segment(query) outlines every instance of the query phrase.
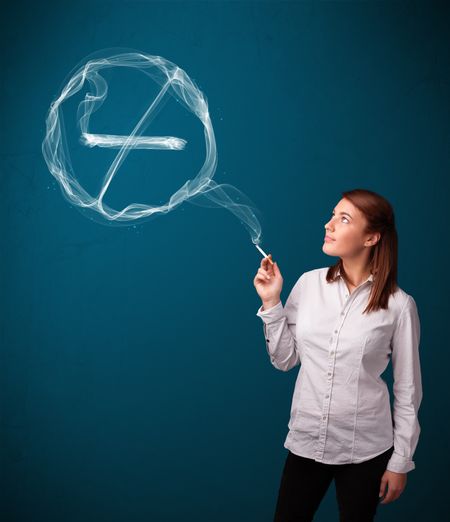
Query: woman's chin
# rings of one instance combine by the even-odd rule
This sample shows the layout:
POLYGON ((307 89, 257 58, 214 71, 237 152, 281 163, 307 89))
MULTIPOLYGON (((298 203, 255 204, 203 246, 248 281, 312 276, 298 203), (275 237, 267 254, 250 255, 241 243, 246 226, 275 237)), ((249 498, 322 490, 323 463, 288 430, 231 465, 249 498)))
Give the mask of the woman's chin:
POLYGON ((331 246, 331 249, 329 243, 324 242, 323 247, 322 245, 322 250, 325 254, 333 256, 335 256, 337 255, 333 248, 331 246))

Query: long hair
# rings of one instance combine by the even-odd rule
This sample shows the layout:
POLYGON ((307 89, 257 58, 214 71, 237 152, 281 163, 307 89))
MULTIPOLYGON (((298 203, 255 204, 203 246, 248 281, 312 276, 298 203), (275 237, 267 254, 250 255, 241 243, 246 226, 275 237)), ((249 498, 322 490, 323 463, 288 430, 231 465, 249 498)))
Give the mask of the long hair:
MULTIPOLYGON (((354 189, 354 190, 342 192, 342 196, 348 200, 365 215, 367 223, 364 233, 380 233, 380 239, 371 249, 369 260, 370 271, 373 276, 372 286, 368 303, 363 313, 388 308, 389 296, 397 290, 398 235, 396 230, 394 212, 390 203, 382 196, 372 191, 363 189, 354 189)), ((326 279, 329 283, 335 281, 339 270, 342 277, 347 278, 341 258, 337 263, 328 269, 326 279)))

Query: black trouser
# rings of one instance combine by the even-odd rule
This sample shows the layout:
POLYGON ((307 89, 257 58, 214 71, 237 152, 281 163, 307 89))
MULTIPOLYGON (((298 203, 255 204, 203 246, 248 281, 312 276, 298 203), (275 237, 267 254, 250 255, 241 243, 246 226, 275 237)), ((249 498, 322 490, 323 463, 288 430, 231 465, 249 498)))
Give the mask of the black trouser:
POLYGON ((283 470, 275 513, 274 522, 311 522, 331 482, 335 478, 336 494, 341 522, 372 522, 378 508, 381 479, 394 448, 393 446, 385 452, 371 459, 361 463, 343 464, 326 464, 296 455, 289 451, 283 470))

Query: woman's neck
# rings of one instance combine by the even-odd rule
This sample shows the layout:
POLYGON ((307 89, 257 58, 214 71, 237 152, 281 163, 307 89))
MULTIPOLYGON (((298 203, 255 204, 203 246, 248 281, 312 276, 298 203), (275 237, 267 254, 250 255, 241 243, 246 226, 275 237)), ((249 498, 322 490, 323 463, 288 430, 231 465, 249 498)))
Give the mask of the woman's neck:
POLYGON ((345 274, 345 278, 347 282, 352 288, 356 288, 368 278, 371 272, 370 267, 367 263, 342 261, 343 270, 345 274))

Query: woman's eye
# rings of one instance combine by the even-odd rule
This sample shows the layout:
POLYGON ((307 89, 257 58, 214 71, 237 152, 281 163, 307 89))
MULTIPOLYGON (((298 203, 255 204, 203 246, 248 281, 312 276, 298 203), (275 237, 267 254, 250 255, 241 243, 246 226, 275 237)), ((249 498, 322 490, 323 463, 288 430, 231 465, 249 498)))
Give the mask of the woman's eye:
MULTIPOLYGON (((345 219, 347 223, 349 222, 348 218, 347 218, 343 216, 342 219, 345 219)), ((334 217, 334 213, 332 213, 331 216, 334 217)))

